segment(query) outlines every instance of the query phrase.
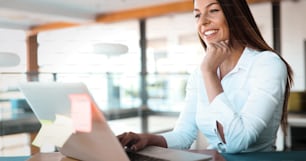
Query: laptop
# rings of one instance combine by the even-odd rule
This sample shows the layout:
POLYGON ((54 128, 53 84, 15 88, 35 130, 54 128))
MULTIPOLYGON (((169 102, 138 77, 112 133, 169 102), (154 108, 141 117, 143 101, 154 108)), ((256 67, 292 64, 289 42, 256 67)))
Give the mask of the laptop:
MULTIPOLYGON (((108 161, 112 160, 117 161, 129 161, 134 159, 129 158, 130 154, 122 147, 114 133, 112 131, 103 115, 102 111, 98 107, 85 84, 83 83, 69 83, 47 82, 29 82, 25 83, 21 83, 19 86, 20 91, 24 94, 25 98, 31 107, 33 112, 40 121, 45 120, 55 121, 56 115, 60 115, 68 117, 71 117, 71 102, 69 98, 72 94, 82 94, 88 95, 92 104, 92 127, 90 132, 78 132, 72 133, 59 150, 59 152, 68 157, 80 160, 89 161, 108 161)), ((136 155, 147 156, 159 159, 156 160, 190 161, 205 161, 210 160, 213 156, 206 154, 201 154, 180 150, 164 148, 154 146, 150 146, 140 151, 136 152, 136 155)))

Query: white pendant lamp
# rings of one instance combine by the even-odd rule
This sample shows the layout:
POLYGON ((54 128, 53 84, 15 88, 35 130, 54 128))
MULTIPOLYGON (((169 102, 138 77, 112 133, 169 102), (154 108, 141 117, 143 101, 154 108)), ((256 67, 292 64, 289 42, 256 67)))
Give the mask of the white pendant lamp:
POLYGON ((16 54, 9 52, 0 52, 0 67, 10 67, 17 66, 20 62, 20 57, 16 54))
POLYGON ((93 48, 94 52, 94 53, 99 54, 103 54, 109 56, 107 57, 118 56, 124 54, 128 52, 128 47, 125 45, 117 43, 97 43, 99 44, 94 44, 93 48))

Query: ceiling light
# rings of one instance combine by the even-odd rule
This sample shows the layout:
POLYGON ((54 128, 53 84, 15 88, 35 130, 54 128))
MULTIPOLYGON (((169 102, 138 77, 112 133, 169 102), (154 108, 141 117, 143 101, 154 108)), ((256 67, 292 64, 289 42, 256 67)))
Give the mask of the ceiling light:
POLYGON ((0 52, 0 67, 10 67, 17 66, 20 62, 20 57, 16 54, 9 52, 0 52))
POLYGON ((99 54, 103 54, 108 56, 109 57, 114 56, 118 56, 124 54, 128 52, 128 47, 125 45, 117 43, 97 43, 99 44, 94 44, 93 49, 94 47, 94 53, 99 54))

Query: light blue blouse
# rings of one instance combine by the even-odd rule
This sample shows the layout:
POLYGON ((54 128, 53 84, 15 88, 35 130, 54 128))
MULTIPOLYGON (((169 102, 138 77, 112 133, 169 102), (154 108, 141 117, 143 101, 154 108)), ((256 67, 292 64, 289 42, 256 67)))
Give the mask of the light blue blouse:
POLYGON ((287 79, 287 68, 283 61, 274 53, 270 51, 260 52, 249 48, 245 48, 242 55, 234 69, 223 78, 221 82, 224 92, 220 94, 210 103, 209 103, 201 73, 200 69, 197 69, 189 78, 186 89, 185 107, 181 113, 173 131, 162 134, 166 140, 168 148, 188 149, 196 138, 198 130, 205 135, 209 143, 209 148, 228 153, 248 152, 259 151, 272 151, 275 144, 276 136, 280 123, 287 79), (217 131, 216 122, 218 121, 223 125, 226 144, 223 143, 217 131))

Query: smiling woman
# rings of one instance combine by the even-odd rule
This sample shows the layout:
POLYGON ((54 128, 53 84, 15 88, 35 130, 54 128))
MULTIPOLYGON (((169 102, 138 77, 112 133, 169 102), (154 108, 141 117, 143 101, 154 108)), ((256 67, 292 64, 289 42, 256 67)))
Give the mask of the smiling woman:
POLYGON ((197 33, 205 53, 201 60, 200 64, 197 68, 190 76, 186 88, 185 106, 181 112, 177 123, 174 130, 160 135, 148 134, 124 133, 118 137, 122 145, 133 150, 139 150, 147 146, 152 145, 173 148, 188 149, 196 138, 199 131, 206 136, 209 143, 208 148, 217 150, 224 153, 234 153, 264 151, 271 151, 275 150, 276 133, 281 124, 286 130, 287 110, 287 104, 289 92, 292 82, 292 70, 288 63, 274 50, 266 43, 261 34, 253 17, 246 0, 194 0, 194 16, 197 28, 197 33))

